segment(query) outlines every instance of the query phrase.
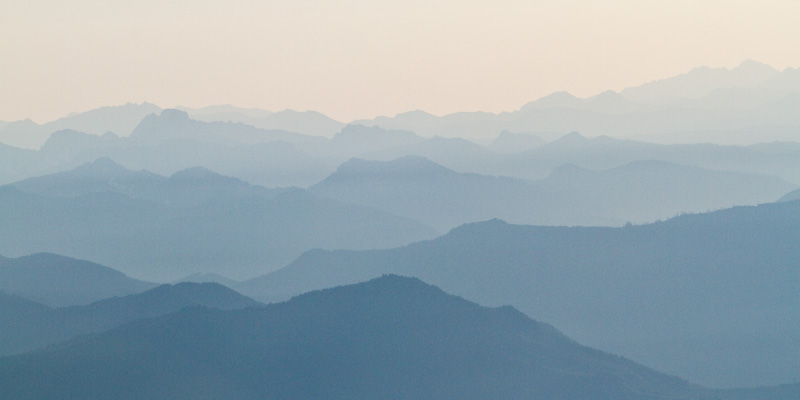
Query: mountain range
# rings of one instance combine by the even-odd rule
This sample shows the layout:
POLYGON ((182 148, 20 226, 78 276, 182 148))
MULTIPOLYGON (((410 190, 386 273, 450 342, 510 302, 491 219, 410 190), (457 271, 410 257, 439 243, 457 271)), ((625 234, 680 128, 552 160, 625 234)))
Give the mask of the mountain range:
MULTIPOLYGON (((585 168, 599 170, 614 168, 635 161, 663 161, 712 169, 773 175, 800 185, 800 173, 796 167, 800 159, 800 144, 793 142, 772 143, 746 146, 724 146, 705 144, 667 146, 608 137, 588 138, 577 133, 563 135, 548 143, 544 143, 524 129, 495 133, 497 142, 484 146, 459 138, 424 138, 410 131, 350 125, 343 128, 330 139, 278 130, 267 130, 232 122, 204 122, 192 119, 184 111, 164 110, 158 115, 145 116, 128 137, 121 137, 110 132, 100 136, 69 130, 55 131, 38 151, 0 145, 0 183, 8 183, 31 177, 69 170, 87 162, 106 157, 132 170, 145 169, 163 175, 200 165, 223 174, 268 187, 285 186, 308 187, 320 181, 335 171, 340 164, 354 157, 371 160, 386 161, 410 155, 425 157, 456 171, 530 179, 546 178, 556 168, 565 164, 574 164, 585 168), (522 138, 504 145, 512 137, 522 138), (513 135, 510 131, 527 133, 513 135)), ((793 113, 798 108, 786 105, 786 112, 793 113)))
POLYGON ((0 356, 23 353, 75 337, 105 331, 138 320, 169 314, 191 306, 202 306, 220 309, 234 309, 260 306, 261 304, 219 284, 211 283, 181 283, 174 285, 162 285, 141 293, 120 297, 114 297, 83 305, 58 308, 50 308, 20 297, 0 294, 0 324, 5 327, 0 334, 0 356))
POLYGON ((465 112, 436 116, 420 111, 402 113, 392 117, 383 116, 368 120, 358 120, 351 123, 394 129, 411 130, 423 136, 459 137, 482 142, 504 130, 547 135, 577 131, 591 137, 607 135, 619 138, 639 138, 667 143, 691 143, 750 144, 780 140, 796 142, 800 128, 800 120, 796 113, 800 91, 800 70, 791 68, 781 71, 748 59, 734 69, 700 67, 681 75, 625 89, 618 93, 607 91, 583 100, 564 92, 557 92, 522 106, 519 110, 497 114, 482 112, 465 112))
POLYGON ((464 223, 500 218, 513 223, 543 225, 585 225, 618 226, 627 223, 643 223, 671 217, 680 213, 695 212, 773 201, 794 186, 777 178, 752 174, 716 171, 658 161, 638 161, 604 171, 592 171, 572 165, 560 166, 546 179, 533 181, 456 172, 422 157, 409 156, 386 162, 353 159, 343 164, 331 175, 309 189, 312 193, 344 202, 373 208, 426 223, 444 232, 464 223))
POLYGON ((0 127, 0 142, 12 146, 29 149, 38 149, 54 132, 62 130, 75 130, 98 136, 110 132, 122 136, 127 136, 140 122, 145 116, 161 111, 160 107, 149 103, 135 104, 129 103, 121 106, 103 107, 82 113, 74 113, 54 121, 40 125, 28 119, 20 121, 9 122, 0 127))
MULTIPOLYGON (((741 392, 708 390, 649 369, 628 360, 579 345, 550 326, 530 319, 512 307, 486 308, 451 295, 415 279, 387 276, 360 284, 310 293, 280 304, 229 311, 195 307, 161 317, 139 321, 111 331, 70 341, 39 352, 0 359, 0 395, 5 399, 32 398, 46 399, 121 398, 175 399, 250 398, 447 399, 452 398, 473 399, 497 398, 622 399, 679 398, 684 399, 734 399, 741 392)), ((752 391, 762 399, 776 399, 796 389, 796 385, 752 391)))
POLYGON ((301 189, 273 191, 197 168, 177 173, 168 178, 150 173, 129 171, 107 160, 100 160, 56 177, 43 177, 0 188, 0 237, 0 254, 19 256, 39 252, 51 252, 95 261, 115 268, 129 275, 154 281, 169 282, 197 272, 215 272, 237 279, 252 277, 283 266, 307 250, 314 248, 348 249, 387 248, 437 236, 438 232, 424 224, 376 210, 319 197, 301 189))
POLYGON ((17 258, 0 257, 0 291, 10 295, 16 295, 52 307, 61 307, 87 304, 100 300, 116 296, 123 296, 142 292, 156 286, 156 284, 133 279, 113 269, 94 263, 53 254, 41 253, 17 258))
POLYGON ((796 328, 799 301, 800 261, 800 201, 740 207, 710 213, 680 216, 660 223, 614 228, 512 226, 498 220, 462 226, 437 239, 388 250, 356 251, 309 251, 281 270, 242 283, 236 289, 252 297, 271 300, 297 293, 361 281, 389 273, 418 277, 457 295, 491 306, 510 304, 531 315, 551 323, 582 343, 637 360, 651 367, 706 385, 720 387, 766 385, 800 381, 797 366, 800 362, 800 337, 796 328))

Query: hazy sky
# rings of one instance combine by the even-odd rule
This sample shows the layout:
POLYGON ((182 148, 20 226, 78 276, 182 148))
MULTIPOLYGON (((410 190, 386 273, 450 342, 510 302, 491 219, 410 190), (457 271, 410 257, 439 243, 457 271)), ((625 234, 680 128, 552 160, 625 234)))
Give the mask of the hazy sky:
POLYGON ((561 0, 489 1, 467 0, 355 0, 341 1, 295 0, 228 1, 212 0, 72 0, 68 1, 0 0, 0 120, 14 120, 30 117, 41 123, 70 113, 108 105, 148 101, 166 107, 181 105, 196 107, 224 103, 279 111, 286 108, 317 110, 343 121, 421 109, 437 114, 459 111, 509 111, 551 92, 565 90, 583 98, 607 89, 616 90, 688 71, 695 66, 734 67, 748 57, 781 69, 800 66, 800 2, 795 0, 633 1, 561 0))

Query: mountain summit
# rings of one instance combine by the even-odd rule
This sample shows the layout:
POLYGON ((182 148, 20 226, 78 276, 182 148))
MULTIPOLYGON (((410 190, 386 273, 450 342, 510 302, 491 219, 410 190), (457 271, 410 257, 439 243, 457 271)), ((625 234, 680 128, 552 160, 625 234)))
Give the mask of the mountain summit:
POLYGON ((455 399, 529 399, 534 398, 583 399, 635 399, 670 398, 698 399, 706 393, 703 389, 651 370, 627 360, 578 345, 547 324, 534 321, 510 307, 485 308, 412 278, 385 276, 365 283, 309 293, 283 303, 265 307, 230 311, 191 308, 172 315, 134 323, 109 332, 62 345, 49 351, 0 359, 0 396, 6 399, 30 398, 103 399, 134 398, 161 399, 185 398, 286 399, 455 399))

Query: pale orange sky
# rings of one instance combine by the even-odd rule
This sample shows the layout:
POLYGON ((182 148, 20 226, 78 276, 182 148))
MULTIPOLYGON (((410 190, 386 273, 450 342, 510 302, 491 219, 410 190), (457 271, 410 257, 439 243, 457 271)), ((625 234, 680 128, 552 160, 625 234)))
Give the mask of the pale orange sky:
POLYGON ((460 111, 510 111, 547 94, 563 90, 584 97, 686 72, 697 66, 734 67, 747 57, 781 69, 800 66, 800 2, 792 1, 629 1, 549 0, 511 1, 445 0, 361 0, 339 1, 301 0, 226 1, 210 0, 74 0, 70 1, 0 0, 0 120, 10 121, 29 117, 39 122, 106 105, 148 101, 164 107, 227 104, 273 110, 317 110, 343 122, 419 109, 438 114, 460 111))

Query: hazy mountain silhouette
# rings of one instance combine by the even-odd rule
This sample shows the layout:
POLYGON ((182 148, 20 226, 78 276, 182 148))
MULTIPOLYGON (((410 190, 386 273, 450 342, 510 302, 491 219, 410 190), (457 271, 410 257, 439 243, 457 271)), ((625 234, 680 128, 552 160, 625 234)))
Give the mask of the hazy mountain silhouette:
MULTIPOLYGON (((84 304, 111 297, 140 293, 155 286, 155 284, 130 278, 122 273, 107 267, 87 261, 70 258, 54 254, 41 253, 17 258, 0 257, 0 290, 12 295, 16 295, 51 306, 66 306, 84 304)), ((10 237, 15 233, 9 232, 3 237, 10 237)))
POLYGON ((186 276, 175 281, 175 283, 187 282, 202 283, 217 283, 229 287, 233 287, 239 284, 240 282, 226 277, 222 275, 213 273, 196 273, 186 276))
POLYGON ((566 92, 557 92, 528 103, 522 106, 519 112, 523 114, 535 110, 541 110, 564 109, 579 110, 602 114, 617 114, 644 111, 652 109, 652 107, 646 104, 634 102, 613 91, 609 90, 586 99, 582 99, 574 96, 566 92))
POLYGON ((345 202, 379 209, 420 221, 425 221, 440 230, 445 230, 463 223, 497 217, 497 213, 518 213, 521 209, 536 202, 536 194, 530 183, 513 179, 457 173, 422 157, 409 156, 386 162, 353 159, 341 165, 334 174, 308 189, 313 193, 345 202))
POLYGON ((317 143, 320 139, 315 137, 277 129, 266 130, 239 123, 217 121, 213 122, 204 122, 191 119, 186 112, 173 109, 165 109, 159 115, 151 114, 141 120, 129 137, 130 141, 139 145, 150 145, 165 141, 182 140, 182 139, 199 140, 210 143, 230 145, 235 144, 250 144, 280 141, 295 144, 317 143))
POLYGON ((137 320, 169 314, 191 306, 202 306, 226 310, 259 306, 261 304, 226 287, 215 283, 186 283, 171 285, 162 285, 144 292, 123 297, 115 297, 85 305, 52 309, 45 306, 10 296, 0 296, 0 321, 4 327, 0 335, 0 355, 18 354, 81 335, 100 332, 137 320))
POLYGON ((141 199, 171 205, 196 205, 217 197, 231 197, 258 196, 270 199, 289 189, 285 188, 268 188, 256 185, 252 185, 237 178, 221 175, 206 168, 197 166, 178 171, 166 177, 145 170, 133 171, 120 165, 110 158, 102 157, 90 162, 85 163, 71 170, 30 178, 4 185, 6 187, 12 187, 28 193, 54 197, 76 197, 94 193, 111 192, 123 194, 132 198, 141 199))
POLYGON ((488 141, 502 131, 543 133, 579 131, 591 137, 605 135, 620 137, 650 138, 665 143, 694 143, 749 144, 781 140, 794 142, 800 133, 800 120, 795 109, 771 108, 770 103, 800 93, 800 73, 790 68, 780 72, 766 65, 749 60, 734 69, 701 67, 677 76, 626 89, 619 93, 607 91, 586 99, 581 99, 564 92, 557 92, 522 106, 520 110, 495 114, 480 112, 435 116, 418 111, 354 122, 362 125, 413 131, 423 136, 461 137, 483 143, 488 141))
POLYGON ((231 311, 191 308, 172 315, 138 322, 105 333, 68 342, 47 351, 0 359, 0 392, 5 399, 28 398, 132 398, 274 398, 423 399, 548 398, 571 399, 732 398, 648 369, 628 360, 579 345, 546 324, 529 319, 511 307, 486 308, 451 295, 415 279, 387 276, 364 283, 306 294, 281 304, 231 311))
POLYGON ((291 110, 284 110, 272 114, 266 117, 256 126, 266 129, 279 129, 314 136, 331 137, 338 132, 343 129, 346 124, 332 119, 316 111, 306 111, 302 112, 291 110))
POLYGON ((533 149, 540 146, 544 145, 546 142, 541 138, 532 134, 524 133, 514 133, 507 131, 502 131, 488 147, 491 150, 502 153, 515 153, 533 149))
POLYGON ((222 105, 194 109, 186 107, 175 107, 186 112, 195 120, 207 122, 216 122, 214 121, 241 123, 262 129, 271 130, 281 130, 313 136, 330 137, 341 130, 346 124, 334 120, 316 111, 308 111, 302 112, 291 110, 286 110, 278 112, 249 108, 241 108, 228 105, 222 105))
POLYGON ((164 110, 160 115, 152 114, 143 119, 130 136, 121 138, 111 134, 97 136, 71 131, 57 131, 39 152, 14 155, 16 159, 6 162, 0 159, 0 178, 9 175, 3 183, 71 169, 99 158, 109 158, 131 169, 145 169, 163 175, 170 175, 178 171, 199 165, 253 182, 275 186, 310 185, 333 171, 342 160, 328 159, 323 156, 311 156, 327 143, 327 139, 278 130, 265 130, 238 123, 224 122, 203 122, 190 119, 184 111, 164 110))
POLYGON ((788 193, 780 198, 777 202, 782 202, 800 200, 800 189, 798 189, 788 193))
POLYGON ((131 198, 151 201, 166 205, 181 207, 197 206, 212 199, 223 197, 228 198, 251 196, 258 196, 266 198, 273 198, 285 189, 270 189, 249 184, 238 179, 221 175, 202 167, 195 167, 176 172, 169 177, 165 177, 146 171, 130 171, 108 158, 101 158, 92 162, 84 164, 72 170, 28 179, 7 185, 29 193, 55 197, 77 197, 94 193, 111 192, 123 194, 131 198))
POLYGON ((257 127, 258 122, 272 114, 271 111, 254 108, 243 108, 230 105, 216 105, 199 108, 192 108, 180 106, 174 108, 179 110, 187 112, 191 118, 199 121, 208 122, 220 121, 225 122, 237 122, 257 127))
POLYGON ((237 290, 256 298, 269 298, 366 280, 388 272, 418 277, 454 293, 488 305, 511 304, 526 313, 547 320, 581 342, 634 359, 649 366, 705 384, 720 387, 765 385, 800 381, 796 367, 800 361, 800 333, 796 330, 800 253, 800 201, 741 207, 711 213, 681 216, 661 223, 620 228, 580 228, 517 226, 497 221, 465 225, 437 239, 385 251, 309 251, 285 268, 237 286, 237 290))
POLYGON ((752 60, 746 60, 734 69, 701 67, 696 68, 685 74, 644 84, 636 87, 627 88, 621 92, 622 96, 635 101, 650 103, 666 103, 684 98, 697 98, 705 96, 717 89, 732 88, 751 88, 759 86, 765 82, 778 76, 780 72, 769 66, 752 60))
POLYGON ((7 183, 21 178, 30 176, 36 173, 36 163, 31 160, 36 157, 37 152, 32 150, 28 150, 10 146, 0 143, 0 183, 7 183))
POLYGON ((723 146, 711 144, 697 144, 663 145, 631 140, 622 140, 604 136, 589 139, 577 132, 572 132, 542 146, 525 152, 509 155, 485 167, 486 173, 528 179, 539 179, 549 176, 554 169, 565 164, 574 164, 588 169, 603 170, 619 167, 635 161, 664 161, 677 164, 700 167, 714 170, 753 173, 776 176, 793 183, 800 184, 800 170, 794 167, 800 162, 800 143, 784 142, 742 146, 723 146))
POLYGON ((619 167, 601 171, 588 170, 569 164, 556 168, 548 178, 534 182, 541 191, 547 194, 545 202, 536 206, 543 209, 535 223, 551 225, 589 225, 618 226, 626 223, 643 223, 670 218, 681 213, 703 212, 739 205, 752 205, 767 202, 794 185, 777 178, 760 175, 711 170, 690 166, 679 165, 663 161, 635 161, 619 167))
MULTIPOLYGON (((409 155, 423 156, 456 171, 534 179, 547 177, 556 166, 571 163, 591 169, 610 169, 637 160, 659 160, 714 169, 761 173, 778 176, 800 184, 800 173, 796 167, 800 159, 800 143, 780 143, 745 147, 704 145, 665 146, 606 138, 587 139, 583 149, 567 151, 555 144, 517 148, 511 153, 499 152, 492 145, 482 146, 461 138, 443 137, 421 138, 408 131, 377 128, 348 126, 332 139, 302 135, 285 131, 260 129, 239 123, 195 121, 182 111, 166 110, 160 114, 146 117, 130 137, 119 137, 110 133, 98 136, 72 131, 55 132, 39 152, 0 146, 0 184, 71 169, 105 156, 132 170, 145 169, 165 176, 198 165, 224 174, 265 186, 310 186, 334 172, 339 164, 353 157, 386 161, 409 155)), ((494 116, 501 120, 484 139, 497 137, 503 130, 545 135, 552 139, 552 133, 583 129, 589 136, 600 133, 619 134, 627 130, 636 135, 661 135, 651 129, 672 126, 661 133, 695 142, 695 133, 701 132, 733 138, 760 135, 761 140, 770 140, 771 131, 793 141, 800 135, 800 118, 796 110, 800 103, 800 95, 791 94, 753 109, 667 109, 633 113, 610 113, 562 108, 537 108, 494 116), (751 116, 767 119, 771 126, 744 121, 751 116), (709 117, 708 124, 696 119, 709 117), (588 119, 580 116, 588 112, 588 119)), ((483 130, 480 120, 495 114, 480 113, 472 116, 460 112, 446 120, 474 129, 483 130)), ((619 101, 619 95, 603 94, 584 103, 602 103, 611 108, 619 101)))
POLYGON ((168 178, 156 177, 154 187, 150 183, 151 174, 126 171, 104 159, 66 175, 80 178, 82 183, 74 186, 66 180, 42 177, 27 185, 39 193, 59 193, 63 187, 84 189, 85 194, 69 197, 56 197, 24 192, 12 186, 0 187, 0 234, 0 254, 15 256, 45 251, 92 260, 114 267, 130 275, 165 282, 198 272, 216 272, 238 279, 252 277, 285 265, 310 248, 349 249, 387 248, 434 237, 440 233, 426 225, 381 211, 318 197, 300 189, 286 190, 273 197, 263 196, 271 191, 200 169, 191 169, 168 178), (145 176, 145 182, 120 179, 118 185, 104 172, 104 164, 121 176, 145 176), (107 188, 113 191, 95 191, 96 188, 107 188))
POLYGON ((122 136, 127 136, 145 116, 161 111, 158 106, 147 103, 137 104, 130 103, 120 106, 104 107, 81 113, 74 113, 60 119, 40 125, 30 120, 11 122, 0 128, 0 142, 21 148, 36 149, 43 145, 53 132, 67 129, 89 133, 95 135, 101 135, 109 131, 122 136))
POLYGON ((761 87, 778 90, 800 92, 800 68, 796 68, 788 67, 779 74, 762 83, 761 87))
POLYGON ((362 155, 376 153, 394 148, 403 147, 422 142, 426 140, 409 131, 395 130, 388 130, 377 127, 368 127, 360 125, 347 125, 333 137, 330 144, 340 157, 350 158, 354 155, 362 155))
MULTIPOLYGON (((515 223, 547 225, 622 225, 627 222, 642 223, 668 218, 683 212, 699 212, 727 207, 772 201, 794 186, 777 178, 729 172, 720 172, 656 161, 636 162, 605 171, 591 171, 576 167, 570 168, 560 167, 547 179, 532 182, 507 178, 454 172, 425 158, 408 156, 387 162, 354 159, 342 164, 335 173, 308 189, 313 193, 345 202, 374 208, 430 224, 440 230, 447 230, 464 223, 499 218, 515 223)), ((551 145, 571 146, 569 136, 551 145)), ((586 140, 578 135, 576 141, 586 140)))

